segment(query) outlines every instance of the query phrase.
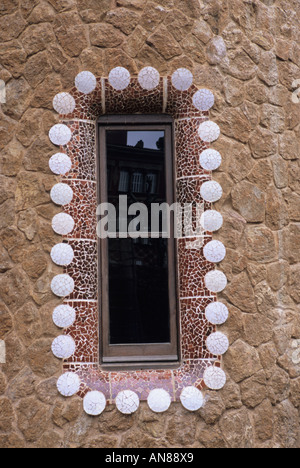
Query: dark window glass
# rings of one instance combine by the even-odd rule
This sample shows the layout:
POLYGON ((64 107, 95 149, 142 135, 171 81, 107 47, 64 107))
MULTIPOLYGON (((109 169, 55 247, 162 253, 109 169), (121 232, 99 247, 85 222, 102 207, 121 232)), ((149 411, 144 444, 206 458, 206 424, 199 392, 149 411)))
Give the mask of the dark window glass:
MULTIPOLYGON (((161 343, 170 342, 168 276, 168 252, 166 239, 151 239, 149 231, 149 238, 128 239, 109 239, 109 305, 110 327, 110 344, 122 344, 161 343)), ((164 135, 164 131, 128 131, 116 130, 107 132, 107 158, 108 202, 114 204, 118 210, 119 194, 128 195, 128 207, 133 203, 143 203, 151 211, 151 203, 155 202, 161 203, 166 202, 164 135)))
POLYGON ((172 206, 174 196, 172 160, 172 125, 164 115, 161 125, 153 123, 154 117, 149 125, 136 125, 128 123, 129 118, 114 116, 103 119, 103 123, 99 122, 99 143, 100 153, 99 176, 99 187, 100 203, 108 203, 114 205, 117 216, 117 225, 111 225, 117 231, 100 241, 101 255, 101 299, 102 333, 101 347, 102 363, 106 365, 138 363, 163 362, 178 361, 175 243, 174 239, 165 238, 162 228, 167 229, 162 213, 156 218, 157 226, 152 226, 151 207, 167 203, 172 206), (143 224, 140 220, 141 213, 135 206, 147 207, 143 224), (130 226, 135 226, 135 238, 130 233, 130 226), (126 206, 120 204, 120 198, 126 199, 126 206), (121 125, 124 119, 126 124, 121 125))

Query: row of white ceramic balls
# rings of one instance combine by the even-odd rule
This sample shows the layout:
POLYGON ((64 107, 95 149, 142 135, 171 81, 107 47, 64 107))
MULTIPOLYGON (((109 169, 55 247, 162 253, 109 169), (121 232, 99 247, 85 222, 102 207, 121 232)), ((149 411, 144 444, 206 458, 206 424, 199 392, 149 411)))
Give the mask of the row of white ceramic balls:
MULTIPOLYGON (((180 396, 180 400, 185 409, 192 412, 197 411, 202 408, 205 402, 205 398, 200 390, 193 386, 188 386, 183 389, 180 396)), ((137 394, 131 390, 125 390, 118 393, 115 402, 118 409, 121 413, 127 415, 135 413, 138 409, 140 405, 140 400, 137 394)), ((158 388, 150 391, 147 400, 148 405, 151 410, 156 413, 162 413, 168 410, 172 401, 170 394, 166 390, 158 388)), ((87 414, 93 416, 98 416, 105 410, 107 403, 106 399, 103 393, 99 391, 90 391, 85 396, 83 402, 84 409, 87 414)), ((59 379, 57 383, 57 387, 60 393, 66 397, 71 397, 79 392, 81 383, 79 376, 74 373, 65 373, 59 379)), ((224 386, 226 379, 224 372, 220 368, 214 367, 208 367, 204 373, 204 381, 207 386, 212 386, 216 391, 224 386)))
MULTIPOLYGON (((128 70, 122 67, 115 67, 110 73, 108 78, 109 82, 114 89, 118 91, 124 91, 129 85, 131 80, 131 76, 128 70)), ((155 89, 159 85, 160 79, 160 74, 154 67, 144 67, 138 75, 138 81, 141 87, 148 91, 155 89)), ((88 95, 96 89, 97 85, 97 79, 90 71, 83 71, 78 74, 75 79, 75 86, 80 93, 88 95)), ((180 68, 173 73, 172 78, 172 84, 177 90, 182 92, 188 90, 191 86, 193 82, 193 76, 191 72, 184 68, 180 68)), ((57 112, 63 115, 71 114, 75 109, 75 100, 69 93, 59 93, 54 99, 54 107, 57 112)), ((198 90, 193 97, 193 105, 200 111, 207 111, 214 105, 214 94, 207 90, 198 90)))

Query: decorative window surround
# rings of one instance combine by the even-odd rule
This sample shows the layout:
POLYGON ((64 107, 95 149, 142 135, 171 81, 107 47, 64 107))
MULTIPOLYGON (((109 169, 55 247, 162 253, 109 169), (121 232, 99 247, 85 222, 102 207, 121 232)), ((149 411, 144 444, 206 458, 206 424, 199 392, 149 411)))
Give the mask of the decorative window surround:
MULTIPOLYGON (((65 154, 70 158, 72 166, 69 172, 54 167, 54 173, 62 173, 58 180, 61 185, 55 186, 53 201, 62 205, 63 214, 55 217, 52 224, 55 232, 63 234, 63 242, 69 244, 74 253, 74 260, 63 268, 64 276, 57 275, 52 282, 52 291, 62 297, 64 289, 69 295, 62 300, 67 312, 66 324, 71 323, 63 332, 75 342, 75 352, 63 361, 63 373, 58 383, 58 389, 63 396, 70 396, 77 392, 85 401, 86 413, 97 415, 102 412, 107 402, 115 402, 121 411, 130 412, 125 397, 136 395, 140 401, 149 401, 152 409, 159 412, 167 410, 171 401, 181 401, 186 409, 196 412, 205 400, 198 393, 207 388, 221 389, 227 380, 225 374, 221 369, 221 356, 216 356, 207 349, 207 338, 212 335, 210 346, 215 350, 216 324, 226 321, 227 315, 222 308, 212 310, 212 304, 217 302, 216 293, 212 292, 226 286, 226 277, 221 272, 211 275, 216 269, 215 264, 205 258, 203 248, 199 249, 199 237, 178 239, 179 292, 181 335, 181 365, 175 369, 159 369, 123 371, 103 371, 99 364, 99 339, 96 213, 97 201, 96 162, 96 119, 103 114, 158 114, 165 113, 173 116, 175 123, 175 137, 177 201, 181 203, 204 201, 209 217, 202 219, 202 226, 211 225, 217 231, 222 225, 222 216, 213 210, 212 200, 218 199, 223 195, 220 185, 212 182, 212 173, 206 169, 219 167, 221 160, 218 152, 208 151, 211 142, 218 138, 220 131, 219 127, 208 119, 208 110, 214 103, 213 94, 207 90, 200 90, 192 84, 192 74, 181 68, 171 77, 159 77, 151 67, 145 69, 136 77, 130 77, 126 70, 119 67, 110 73, 109 78, 95 78, 91 72, 81 72, 75 79, 76 86, 68 93, 61 93, 54 98, 54 108, 62 113, 60 124, 51 129, 49 135, 52 142, 60 146, 59 152, 65 154), (76 318, 69 317, 70 311, 75 311, 76 318), (67 284, 58 285, 61 277, 67 284), (213 315, 212 324, 208 319, 213 315), (208 158, 218 157, 215 161, 208 158), (220 311, 222 318, 217 318, 220 311)), ((54 310, 54 319, 59 327, 64 325, 63 309, 54 310)), ((204 237, 204 245, 212 242, 212 232, 206 231, 204 237)), ((136 411, 139 403, 129 403, 136 411)), ((223 259, 224 248, 216 260, 223 259)), ((226 352, 226 338, 224 335, 225 346, 220 350, 226 352)), ((209 256, 215 257, 209 249, 209 256)))

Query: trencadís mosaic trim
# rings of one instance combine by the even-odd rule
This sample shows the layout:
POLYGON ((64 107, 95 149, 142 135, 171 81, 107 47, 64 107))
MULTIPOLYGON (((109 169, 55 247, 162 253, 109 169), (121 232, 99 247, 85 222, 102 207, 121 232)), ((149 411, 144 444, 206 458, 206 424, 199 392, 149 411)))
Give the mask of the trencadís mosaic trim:
POLYGON ((224 304, 217 302, 216 294, 227 286, 226 276, 215 268, 226 256, 225 245, 212 239, 212 233, 220 229, 223 223, 222 215, 214 210, 212 204, 222 197, 222 187, 212 179, 212 171, 218 169, 222 161, 221 154, 209 147, 220 135, 220 127, 208 119, 208 111, 214 104, 214 94, 209 90, 196 88, 193 84, 193 74, 181 67, 171 77, 162 77, 154 67, 146 67, 134 78, 124 67, 116 67, 105 77, 97 78, 89 71, 80 72, 75 79, 75 86, 69 93, 61 92, 53 98, 53 107, 60 115, 61 121, 49 130, 50 141, 61 148, 50 158, 49 167, 60 178, 50 192, 52 201, 63 208, 63 212, 53 217, 52 226, 55 232, 63 236, 63 242, 53 247, 51 257, 56 264, 64 267, 63 274, 54 277, 51 284, 52 293, 63 298, 63 303, 53 311, 53 321, 64 332, 53 341, 52 350, 56 357, 63 360, 63 373, 57 383, 58 390, 65 398, 77 394, 83 398, 83 408, 87 414, 97 416, 105 410, 107 402, 115 403, 121 413, 131 414, 138 410, 140 401, 146 401, 153 412, 166 412, 173 401, 180 401, 188 411, 197 411, 203 406, 205 399, 202 392, 207 388, 215 390, 223 388, 227 378, 221 367, 221 357, 229 347, 228 338, 215 327, 228 319, 228 310, 224 304), (179 287, 182 361, 178 369, 161 369, 114 372, 103 371, 99 364, 99 328, 98 315, 96 210, 97 206, 96 173, 96 119, 103 114, 138 114, 171 114, 175 120, 177 201, 181 203, 204 202, 205 211, 201 218, 201 225, 205 231, 203 248, 199 249, 199 237, 182 237, 178 242, 179 287))

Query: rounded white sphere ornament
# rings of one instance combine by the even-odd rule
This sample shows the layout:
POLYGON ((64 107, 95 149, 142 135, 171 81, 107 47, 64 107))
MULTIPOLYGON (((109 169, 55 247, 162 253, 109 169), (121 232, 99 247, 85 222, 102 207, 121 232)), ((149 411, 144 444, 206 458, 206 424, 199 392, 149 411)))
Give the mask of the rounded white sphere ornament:
POLYGON ((138 80, 140 85, 143 89, 150 90, 148 91, 155 89, 159 84, 160 79, 160 75, 159 73, 155 68, 151 67, 144 67, 140 72, 138 76, 138 80))
POLYGON ((49 166, 52 172, 57 175, 64 175, 70 171, 72 167, 72 163, 70 157, 68 156, 64 153, 57 153, 53 155, 49 161, 49 166))
POLYGON ((223 303, 219 302, 213 302, 207 306, 205 312, 206 319, 212 324, 215 325, 220 325, 224 324, 227 320, 229 316, 229 312, 227 307, 223 303))
POLYGON ((201 153, 200 158, 200 164, 202 168, 208 171, 213 171, 219 168, 222 162, 222 158, 219 152, 213 149, 206 149, 201 153))
POLYGON ((69 143, 72 137, 72 133, 70 129, 67 125, 61 124, 56 124, 50 129, 49 134, 49 138, 51 142, 55 145, 59 146, 63 146, 69 143))
POLYGON ((116 405, 119 411, 123 414, 129 415, 134 413, 138 410, 140 403, 140 401, 138 395, 134 392, 130 390, 124 390, 126 391, 122 391, 117 395, 116 400, 116 405))
POLYGON ((117 67, 113 69, 112 69, 109 75, 109 82, 113 88, 119 91, 126 89, 129 86, 130 82, 130 74, 128 70, 123 67, 117 67))
POLYGON ((79 392, 81 382, 80 379, 77 374, 70 372, 64 374, 58 379, 57 384, 57 388, 59 392, 62 396, 69 397, 73 396, 79 392))
POLYGON ((76 349, 76 346, 74 340, 70 336, 62 335, 54 339, 51 348, 54 355, 56 357, 60 359, 67 359, 71 357, 74 353, 76 349))
POLYGON ((149 395, 147 400, 149 408, 154 412, 157 413, 162 413, 168 410, 171 404, 171 398, 168 392, 163 389, 156 389, 151 391, 149 395))
POLYGON ((75 309, 67 305, 63 304, 55 308, 53 312, 53 321, 56 326, 60 328, 67 328, 73 325, 76 319, 76 314, 75 309))
POLYGON ((51 283, 51 289, 54 294, 59 297, 66 297, 68 296, 74 291, 75 285, 74 281, 69 275, 65 274, 61 274, 54 277, 51 283))
POLYGON ((69 215, 65 213, 60 213, 56 215, 55 215, 52 220, 52 227, 55 233, 59 234, 60 235, 66 235, 70 234, 73 230, 75 225, 75 222, 73 218, 69 215))
POLYGON ((221 199, 223 194, 223 191, 221 186, 218 182, 214 181, 207 181, 202 184, 200 191, 202 197, 205 201, 209 202, 214 203, 221 199))
POLYGON ((227 279, 224 273, 216 270, 217 271, 212 271, 206 274, 205 278, 205 282, 206 288, 210 291, 214 293, 219 293, 223 291, 226 288, 227 284, 227 279))
POLYGON ((220 332, 215 332, 217 333, 213 333, 207 338, 206 343, 209 352, 215 356, 219 356, 224 354, 228 351, 229 345, 229 341, 227 337, 227 336, 220 332))
POLYGON ((223 388, 225 386, 226 382, 226 376, 225 372, 221 369, 217 367, 211 366, 206 369, 204 373, 204 382, 207 387, 212 390, 219 390, 223 388))
POLYGON ((63 183, 57 183, 52 189, 50 193, 51 200, 56 204, 62 206, 69 204, 72 200, 74 195, 73 192, 72 188, 68 185, 63 183))
POLYGON ((220 131, 220 127, 215 123, 211 121, 206 121, 200 124, 198 132, 200 137, 202 141, 209 143, 211 143, 215 141, 219 138, 221 132, 220 131))
POLYGON ((209 232, 213 232, 217 231, 222 227, 223 223, 223 216, 218 212, 214 210, 207 210, 201 215, 200 222, 201 225, 204 230, 209 232))
POLYGON ((201 111, 207 111, 213 107, 215 101, 214 94, 210 91, 207 89, 202 89, 198 91, 197 91, 193 97, 193 103, 196 108, 201 111))
POLYGON ((87 71, 83 71, 78 74, 75 79, 75 85, 78 91, 84 94, 88 94, 92 93, 95 89, 97 85, 97 81, 96 78, 91 72, 87 71))
POLYGON ((73 113, 75 109, 76 105, 74 98, 68 93, 64 92, 63 92, 56 95, 53 100, 53 106, 54 110, 60 114, 65 115, 67 115, 73 113))
POLYGON ((217 240, 213 240, 206 244, 203 250, 205 258, 209 261, 213 263, 219 263, 223 261, 226 255, 226 249, 222 242, 221 242, 217 240))
POLYGON ((184 389, 181 394, 180 399, 183 406, 186 409, 193 412, 198 410, 203 407, 204 402, 204 398, 200 390, 199 390, 195 387, 192 386, 184 388, 184 389))
POLYGON ((54 263, 59 266, 66 266, 71 264, 74 258, 74 253, 73 248, 69 245, 65 243, 61 243, 54 246, 51 251, 51 258, 54 263))
POLYGON ((88 393, 87 393, 83 401, 83 406, 85 413, 91 416, 98 416, 103 413, 106 407, 107 402, 105 397, 103 393, 98 391, 92 391, 88 393))
POLYGON ((179 91, 187 91, 191 86, 193 82, 193 74, 188 70, 184 68, 179 68, 173 73, 172 78, 172 83, 175 88, 179 91))

